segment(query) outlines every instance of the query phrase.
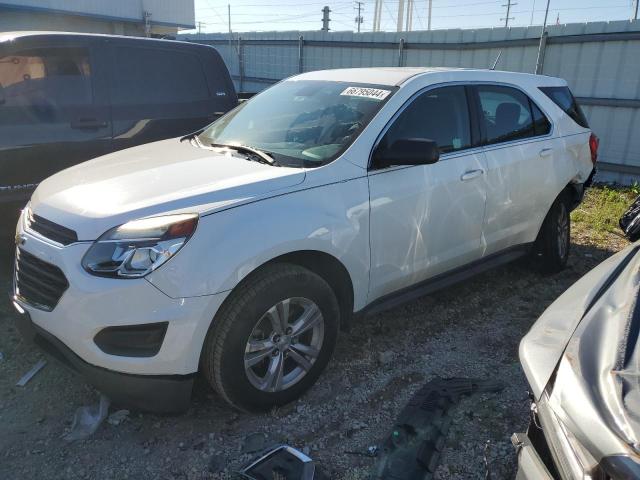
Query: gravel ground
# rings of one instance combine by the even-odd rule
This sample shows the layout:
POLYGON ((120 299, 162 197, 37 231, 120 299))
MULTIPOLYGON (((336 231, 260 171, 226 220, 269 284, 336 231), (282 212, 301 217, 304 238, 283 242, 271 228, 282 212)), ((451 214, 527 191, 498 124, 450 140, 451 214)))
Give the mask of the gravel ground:
MULTIPOLYGON (((76 407, 97 403, 97 393, 82 381, 51 362, 24 387, 15 387, 16 381, 42 357, 35 347, 24 344, 13 325, 13 314, 5 296, 0 304, 0 453, 0 479, 75 478, 191 479, 230 478, 233 470, 252 457, 241 452, 250 434, 263 434, 268 444, 285 441, 308 452, 335 479, 366 479, 375 460, 348 452, 364 452, 368 446, 378 444, 392 426, 395 417, 411 396, 425 382, 437 376, 478 377, 505 381, 504 392, 465 398, 453 412, 453 422, 435 479, 484 479, 483 451, 489 440, 488 460, 493 479, 514 478, 517 461, 509 439, 512 432, 525 430, 528 417, 527 384, 516 356, 519 340, 548 305, 583 274, 627 243, 618 236, 609 233, 605 240, 592 245, 588 235, 580 232, 574 234, 569 268, 555 277, 533 273, 525 262, 517 262, 393 310, 359 321, 349 334, 342 334, 332 362, 317 384, 298 402, 264 415, 239 414, 228 407, 202 382, 196 386, 191 409, 183 415, 169 416, 133 413, 116 426, 105 422, 89 440, 69 443, 61 438, 69 429, 76 407)), ((0 290, 8 291, 10 282, 9 272, 0 272, 0 290)))

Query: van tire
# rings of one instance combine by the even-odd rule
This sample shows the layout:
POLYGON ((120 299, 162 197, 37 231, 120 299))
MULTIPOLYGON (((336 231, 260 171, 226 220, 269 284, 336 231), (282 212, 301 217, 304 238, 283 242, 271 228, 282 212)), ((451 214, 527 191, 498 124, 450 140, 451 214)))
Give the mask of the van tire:
POLYGON ((286 404, 298 398, 315 383, 331 358, 337 339, 340 322, 340 308, 335 294, 327 282, 312 271, 294 264, 276 263, 262 268, 235 288, 216 315, 204 342, 201 364, 202 371, 213 388, 232 406, 242 411, 257 412, 286 404), (274 328, 274 316, 280 318, 282 310, 276 310, 277 305, 285 305, 291 321, 288 334, 278 334, 274 328), (268 352, 263 346, 268 342, 270 350, 255 367, 247 367, 249 339, 256 345, 262 345, 255 353, 268 352), (292 329, 303 324, 301 320, 306 312, 314 312, 314 326, 297 337, 292 329), (302 358, 308 362, 300 362, 300 350, 293 348, 306 342, 307 338, 317 356, 302 358), (268 377, 273 365, 283 365, 280 376, 268 377), (255 374, 256 370, 266 378, 277 378, 265 388, 260 375, 255 374), (287 376, 291 385, 286 387, 287 376), (316 342, 322 337, 321 346, 316 342), (256 337, 256 328, 261 335, 256 337))
POLYGON ((554 202, 545 218, 533 247, 532 258, 535 268, 544 273, 557 273, 565 268, 569 257, 571 243, 570 238, 571 228, 569 199, 567 195, 562 193, 554 202))

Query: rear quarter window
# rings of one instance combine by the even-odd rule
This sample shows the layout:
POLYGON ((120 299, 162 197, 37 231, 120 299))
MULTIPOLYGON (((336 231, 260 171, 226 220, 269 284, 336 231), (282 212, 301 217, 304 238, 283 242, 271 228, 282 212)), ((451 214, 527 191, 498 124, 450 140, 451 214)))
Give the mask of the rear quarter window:
POLYGON ((540 87, 538 88, 579 125, 585 128, 589 128, 589 125, 585 116, 582 110, 576 101, 575 98, 568 87, 540 87))

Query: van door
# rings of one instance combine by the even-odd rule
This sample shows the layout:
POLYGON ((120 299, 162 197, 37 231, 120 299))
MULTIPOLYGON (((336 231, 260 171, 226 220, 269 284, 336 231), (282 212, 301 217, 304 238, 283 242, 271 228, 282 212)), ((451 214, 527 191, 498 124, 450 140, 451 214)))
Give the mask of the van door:
POLYGON ((0 200, 25 202, 36 185, 45 178, 65 168, 108 152, 111 144, 111 128, 108 105, 96 56, 96 42, 88 37, 53 35, 45 37, 22 37, 12 43, 0 47, 0 169, 0 200))
POLYGON ((141 144, 187 134, 206 126, 215 118, 215 108, 212 102, 212 97, 199 56, 187 49, 182 49, 166 47, 134 45, 134 42, 123 42, 113 41, 112 46, 112 78, 111 91, 112 115, 114 130, 114 149, 118 150, 141 144))
POLYGON ((481 149, 477 147, 472 128, 465 86, 446 86, 429 90, 416 96, 395 118, 381 140, 381 144, 391 144, 399 138, 426 138, 436 141, 441 151, 441 159, 433 165, 401 166, 369 170, 371 268, 369 301, 478 259, 482 256, 481 238, 486 196, 486 165, 481 149))
POLYGON ((551 124, 539 107, 523 92, 516 88, 502 85, 479 85, 475 88, 480 112, 480 122, 483 132, 487 165, 488 192, 486 222, 483 231, 483 240, 486 244, 485 256, 511 247, 533 242, 537 236, 538 230, 551 204, 562 187, 564 170, 556 168, 554 159, 560 146, 551 138, 551 124))

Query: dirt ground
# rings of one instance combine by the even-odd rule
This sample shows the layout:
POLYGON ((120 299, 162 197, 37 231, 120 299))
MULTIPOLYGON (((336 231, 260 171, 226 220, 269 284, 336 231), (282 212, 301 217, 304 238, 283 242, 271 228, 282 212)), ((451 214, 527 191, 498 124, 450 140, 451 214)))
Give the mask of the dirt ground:
MULTIPOLYGON (((517 359, 518 342, 545 308, 577 279, 627 243, 619 235, 608 233, 595 243, 583 229, 573 233, 571 262, 565 271, 552 277, 533 273, 525 262, 516 262, 401 307, 358 322, 349 334, 342 334, 334 358, 320 380, 300 401, 265 415, 240 414, 232 410, 202 382, 196 386, 191 410, 179 417, 132 413, 118 426, 105 422, 89 440, 69 443, 61 438, 69 429, 76 407, 97 403, 98 396, 90 386, 51 362, 24 387, 15 387, 16 381, 42 357, 35 347, 24 344, 13 325, 13 311, 3 294, 0 308, 0 479, 192 479, 231 478, 235 470, 253 456, 241 453, 250 434, 265 433, 267 443, 287 442, 308 452, 333 479, 366 479, 375 460, 356 453, 380 442, 392 426, 395 417, 418 387, 436 376, 474 377, 503 380, 506 385, 504 392, 471 397, 463 401, 453 412, 453 422, 435 479, 485 479, 484 449, 489 440, 488 465, 493 479, 513 478, 517 461, 509 439, 512 432, 525 430, 528 418, 527 384, 517 359)), ((10 290, 9 270, 1 271, 0 291, 10 290)))

